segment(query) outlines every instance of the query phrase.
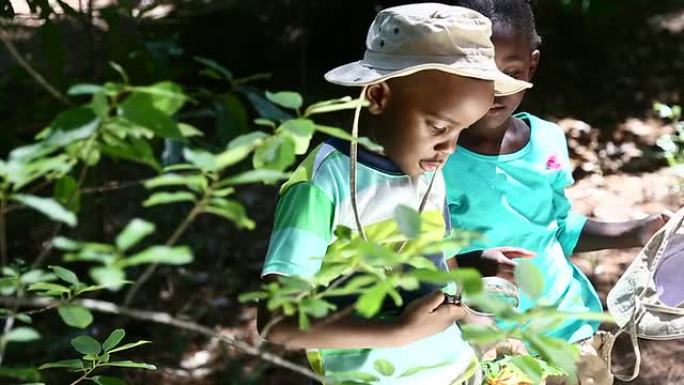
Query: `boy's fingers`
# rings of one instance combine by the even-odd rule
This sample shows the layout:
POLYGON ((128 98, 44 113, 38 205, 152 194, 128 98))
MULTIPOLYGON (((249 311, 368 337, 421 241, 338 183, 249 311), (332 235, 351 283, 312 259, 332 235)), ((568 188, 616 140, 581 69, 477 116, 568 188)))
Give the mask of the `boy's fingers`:
POLYGON ((420 300, 420 301, 424 303, 420 306, 424 306, 428 308, 432 311, 437 308, 444 303, 445 293, 440 290, 436 290, 431 293, 427 295, 420 300))
POLYGON ((514 247, 503 247, 498 249, 509 258, 526 258, 533 257, 537 254, 524 248, 514 247))

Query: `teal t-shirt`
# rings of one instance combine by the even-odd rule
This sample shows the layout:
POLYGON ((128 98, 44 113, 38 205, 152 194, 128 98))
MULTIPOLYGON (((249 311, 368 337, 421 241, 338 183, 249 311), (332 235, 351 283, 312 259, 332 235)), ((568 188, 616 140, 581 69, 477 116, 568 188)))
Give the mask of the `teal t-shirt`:
MULTIPOLYGON (((481 232, 482 238, 473 242, 465 251, 507 246, 523 247, 537 254, 531 260, 544 273, 545 287, 543 295, 539 301, 545 304, 558 304, 558 310, 571 312, 602 311, 600 299, 588 279, 569 259, 576 245, 587 218, 571 211, 571 205, 565 194, 565 188, 573 183, 566 141, 563 131, 559 126, 527 113, 520 113, 515 116, 526 122, 531 129, 529 142, 516 153, 497 155, 484 155, 459 147, 448 161, 443 170, 446 182, 448 207, 454 228, 481 232)), ((574 342, 592 336, 598 328, 598 323, 579 320, 569 320, 548 335, 574 342)), ((533 305, 533 301, 522 292, 520 310, 526 310, 533 305)))
MULTIPOLYGON (((340 224, 354 230, 356 226, 350 198, 348 143, 337 140, 328 140, 313 150, 295 171, 289 181, 282 186, 274 225, 262 274, 309 277, 315 275, 326 261, 324 257, 329 248, 338 247, 344 242, 336 239, 333 230, 340 224)), ((461 336, 461 331, 455 323, 442 332, 402 346, 386 348, 342 349, 309 349, 307 355, 313 369, 328 378, 350 372, 362 372, 375 376, 374 385, 408 385, 419 384, 450 385, 470 376, 477 369, 477 359, 473 350, 461 336), (395 369, 392 375, 384 375, 376 368, 384 362, 390 362, 395 369)), ((360 149, 357 176, 357 200, 360 219, 368 238, 378 242, 390 239, 401 241, 401 234, 393 217, 394 209, 401 204, 416 208, 429 186, 432 174, 425 174, 415 180, 404 174, 387 158, 360 149)), ((438 174, 421 216, 423 236, 436 240, 442 239, 449 228, 449 216, 447 212, 443 178, 438 174)), ((436 288, 422 286, 417 290, 401 294, 407 304, 410 298, 425 295, 436 288)), ((429 257, 438 268, 447 269, 443 252, 429 257)), ((414 242, 408 242, 404 251, 416 246, 414 242)))

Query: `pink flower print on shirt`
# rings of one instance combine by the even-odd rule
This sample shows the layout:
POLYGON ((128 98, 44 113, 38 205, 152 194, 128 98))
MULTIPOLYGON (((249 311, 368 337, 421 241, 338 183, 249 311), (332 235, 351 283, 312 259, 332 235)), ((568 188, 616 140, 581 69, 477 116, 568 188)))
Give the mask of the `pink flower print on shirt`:
POLYGON ((546 163, 546 167, 547 169, 556 171, 561 169, 562 168, 562 164, 561 163, 558 155, 554 153, 547 158, 546 163))

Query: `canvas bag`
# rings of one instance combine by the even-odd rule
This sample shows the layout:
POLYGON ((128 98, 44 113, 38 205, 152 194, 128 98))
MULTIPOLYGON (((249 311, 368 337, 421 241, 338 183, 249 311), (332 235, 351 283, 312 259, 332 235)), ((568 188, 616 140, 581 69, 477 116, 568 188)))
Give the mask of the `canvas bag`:
POLYGON ((632 381, 638 376, 641 360, 638 338, 657 340, 675 339, 684 337, 684 209, 680 209, 647 243, 609 293, 607 299, 608 310, 620 328, 609 342, 605 358, 611 371, 611 354, 616 338, 623 333, 628 333, 636 356, 635 366, 631 375, 612 373, 615 377, 623 381, 632 381))

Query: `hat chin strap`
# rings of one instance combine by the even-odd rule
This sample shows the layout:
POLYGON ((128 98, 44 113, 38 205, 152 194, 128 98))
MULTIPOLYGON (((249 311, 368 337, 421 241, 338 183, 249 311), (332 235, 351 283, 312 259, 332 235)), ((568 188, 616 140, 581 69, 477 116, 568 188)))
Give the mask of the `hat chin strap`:
MULTIPOLYGON (((356 105, 352 129, 352 136, 353 140, 350 143, 350 193, 351 203, 358 234, 364 241, 368 240, 362 225, 358 209, 356 188, 357 182, 358 146, 358 127, 361 109, 368 85, 364 85, 362 89, 357 106, 356 105)), ((426 191, 422 198, 419 206, 418 213, 422 214, 438 173, 440 173, 444 162, 435 169, 426 191)), ((398 252, 401 252, 409 240, 405 240, 399 245, 398 252)))

